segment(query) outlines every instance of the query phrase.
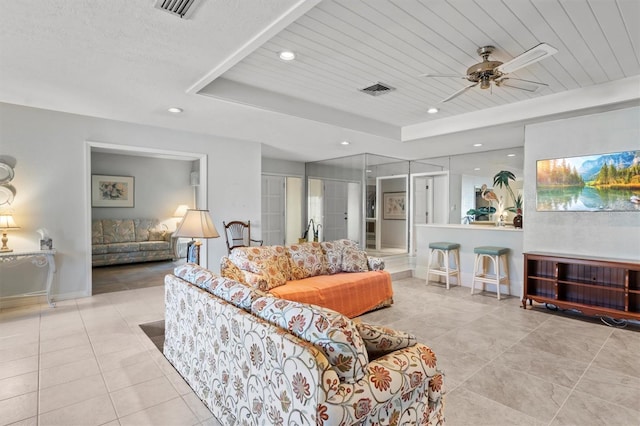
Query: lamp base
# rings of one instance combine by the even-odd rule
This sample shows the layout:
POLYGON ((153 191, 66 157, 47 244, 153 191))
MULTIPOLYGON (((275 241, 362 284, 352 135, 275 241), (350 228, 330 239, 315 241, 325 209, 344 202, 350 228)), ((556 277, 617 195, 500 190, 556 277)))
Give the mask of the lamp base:
POLYGON ((1 240, 2 244, 2 247, 0 248, 0 252, 12 252, 13 250, 14 249, 9 249, 7 245, 8 240, 7 233, 3 231, 1 240))
POLYGON ((194 263, 199 265, 200 257, 200 248, 202 244, 200 241, 190 240, 187 245, 187 263, 194 263))

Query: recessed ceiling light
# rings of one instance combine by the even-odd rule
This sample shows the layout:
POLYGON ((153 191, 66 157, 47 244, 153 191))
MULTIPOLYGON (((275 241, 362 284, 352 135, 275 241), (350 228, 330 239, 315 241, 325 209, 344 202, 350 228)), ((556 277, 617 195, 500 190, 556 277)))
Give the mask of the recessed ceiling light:
POLYGON ((280 52, 279 53, 279 58, 284 61, 291 61, 295 59, 296 57, 295 53, 291 51, 282 51, 280 52))
POLYGON ((341 145, 348 145, 351 144, 347 141, 343 141, 342 140, 341 145))
POLYGON ((511 154, 507 154, 508 157, 514 157, 517 155, 512 153, 511 154))
POLYGON ((435 114, 435 113, 439 112, 439 109, 434 107, 432 107, 427 110, 427 113, 431 114, 435 114))
POLYGON ((474 168, 474 171, 477 171, 482 170, 478 167, 474 168))
POLYGON ((168 107, 168 112, 174 113, 176 114, 184 112, 182 108, 174 107, 170 107, 169 109, 168 107))
POLYGON ((370 169, 366 169, 366 171, 365 169, 366 173, 370 173, 373 171, 370 169))
POLYGON ((483 145, 482 143, 476 143, 472 145, 475 147, 479 147, 483 145))

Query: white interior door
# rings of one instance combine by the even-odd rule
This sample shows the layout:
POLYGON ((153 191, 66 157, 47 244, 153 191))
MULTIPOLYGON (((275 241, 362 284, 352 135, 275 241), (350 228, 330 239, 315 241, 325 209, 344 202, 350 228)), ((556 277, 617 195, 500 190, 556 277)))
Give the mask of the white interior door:
POLYGON ((420 176, 415 178, 414 197, 414 224, 428 224, 433 223, 433 177, 420 176))
POLYGON ((323 229, 324 241, 330 241, 349 237, 347 228, 348 216, 348 182, 328 180, 324 180, 324 212, 323 229))
POLYGON ((281 176, 262 175, 262 238, 264 241, 263 245, 280 245, 285 244, 285 239, 286 235, 285 228, 285 177, 281 176))

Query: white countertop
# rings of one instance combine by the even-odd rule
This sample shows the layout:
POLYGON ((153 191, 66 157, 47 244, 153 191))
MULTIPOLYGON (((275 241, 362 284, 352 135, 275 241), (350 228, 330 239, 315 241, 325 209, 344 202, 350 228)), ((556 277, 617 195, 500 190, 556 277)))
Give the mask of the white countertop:
POLYGON ((507 226, 499 227, 492 223, 492 224, 483 225, 463 224, 416 224, 417 227, 438 228, 463 229, 468 230, 498 231, 502 232, 506 231, 511 232, 522 232, 522 228, 515 228, 512 226, 507 226))

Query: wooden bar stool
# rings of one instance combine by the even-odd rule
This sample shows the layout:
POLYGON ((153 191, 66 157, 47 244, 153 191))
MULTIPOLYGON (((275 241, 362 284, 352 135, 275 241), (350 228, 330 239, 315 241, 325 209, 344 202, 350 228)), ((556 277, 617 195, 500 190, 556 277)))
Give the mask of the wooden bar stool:
POLYGON ((482 289, 484 292, 486 283, 495 284, 497 289, 497 297, 500 301, 500 285, 507 285, 507 294, 510 294, 510 286, 509 275, 508 258, 509 248, 490 246, 474 247, 475 258, 473 278, 471 289, 471 294, 474 295, 475 281, 482 282, 482 289), (494 274, 488 274, 488 267, 489 259, 493 264, 493 268, 494 274))
POLYGON ((457 284, 460 285, 460 279, 459 275, 460 269, 459 250, 460 244, 447 242, 434 242, 429 244, 429 249, 428 265, 426 283, 429 284, 429 278, 431 274, 445 277, 446 287, 448 290, 450 287, 450 277, 454 275, 457 279, 457 284), (450 256, 451 252, 453 255, 455 266, 450 265, 450 256), (434 259, 437 264, 433 265, 434 259))

